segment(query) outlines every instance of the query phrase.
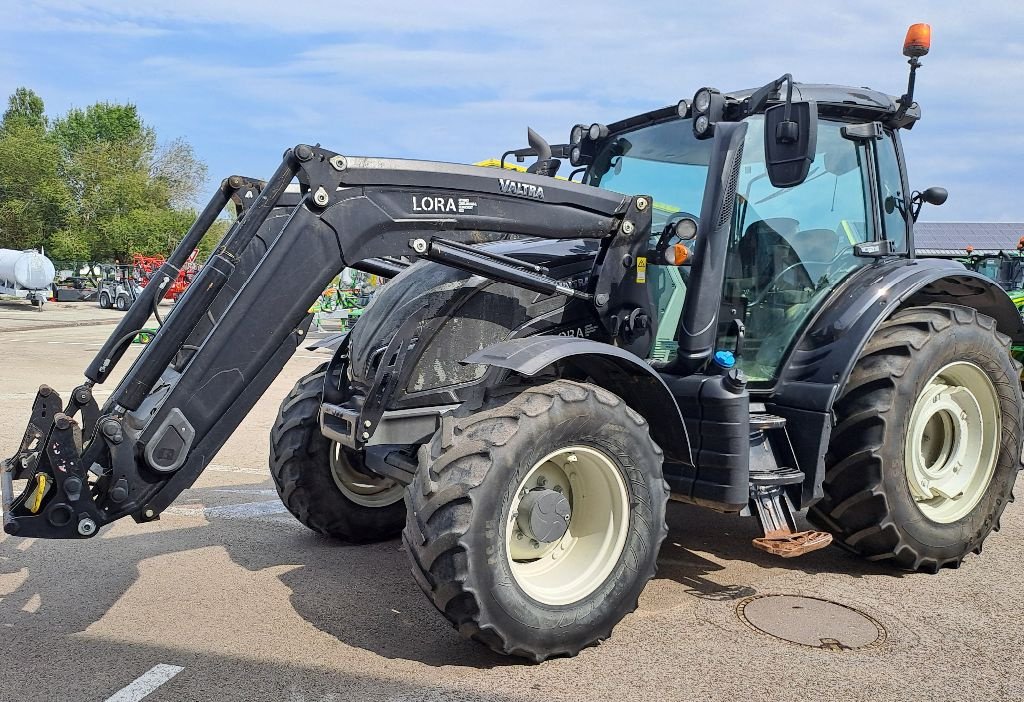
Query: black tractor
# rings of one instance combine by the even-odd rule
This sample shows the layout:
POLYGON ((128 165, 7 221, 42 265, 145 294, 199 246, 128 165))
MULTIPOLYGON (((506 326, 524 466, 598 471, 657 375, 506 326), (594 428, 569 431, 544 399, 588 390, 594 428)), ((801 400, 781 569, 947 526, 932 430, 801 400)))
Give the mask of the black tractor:
POLYGON ((20 536, 84 539, 121 516, 153 521, 199 475, 305 339, 311 303, 344 266, 392 278, 349 333, 318 345, 334 348, 331 360, 301 380, 284 401, 270 439, 271 471, 285 506, 310 529, 353 542, 402 537, 417 583, 458 632, 500 652, 538 660, 576 652, 609 636, 654 574, 669 499, 757 518, 765 531, 755 547, 788 558, 831 544, 906 570, 954 568, 997 527, 1021 465, 1022 398, 1018 370, 1007 349, 1024 340, 1022 319, 1004 290, 957 262, 914 258, 913 225, 921 205, 946 199, 941 188, 910 192, 899 137, 920 119, 912 78, 928 46, 927 25, 914 25, 904 46, 911 65, 911 86, 899 99, 868 89, 794 83, 788 74, 758 89, 729 93, 702 87, 690 100, 614 123, 574 126, 568 144, 551 147, 533 133, 528 173, 440 163, 346 156, 303 144, 291 149, 268 182, 228 178, 86 371, 86 380, 64 405, 49 387, 41 387, 23 444, 3 473, 5 530, 20 536), (226 203, 241 202, 242 214, 105 404, 97 406, 91 389, 108 377, 164 289, 226 203), (566 157, 582 182, 553 177, 566 157), (804 509, 817 531, 799 530, 793 514, 804 509), (13 479, 27 481, 15 497, 13 479))

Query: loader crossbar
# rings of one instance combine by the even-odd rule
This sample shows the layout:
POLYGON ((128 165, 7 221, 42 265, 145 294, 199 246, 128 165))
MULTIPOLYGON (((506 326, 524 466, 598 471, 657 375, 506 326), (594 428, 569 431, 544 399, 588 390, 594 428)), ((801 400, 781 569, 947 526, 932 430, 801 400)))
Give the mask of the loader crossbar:
MULTIPOLYGON (((565 295, 591 301, 598 317, 614 339, 629 315, 651 314, 650 292, 629 270, 646 251, 651 229, 650 197, 629 197, 553 178, 462 165, 389 159, 347 157, 316 147, 300 145, 286 152, 278 170, 264 183, 235 177, 225 180, 177 248, 136 301, 86 371, 86 382, 72 392, 73 401, 53 417, 60 402, 42 388, 22 449, 5 463, 0 481, 7 533, 46 538, 92 537, 105 524, 129 515, 138 521, 154 520, 184 489, 190 487, 300 345, 312 318, 308 310, 328 283, 346 266, 395 274, 404 267, 397 257, 424 258, 544 294, 565 295), (230 200, 244 188, 250 201, 213 251, 206 264, 101 408, 92 399, 92 387, 107 380, 178 270, 230 200), (562 239, 596 239, 602 242, 588 290, 576 290, 536 266, 469 246, 483 232, 562 239), (15 497, 13 479, 28 480, 21 493, 15 497), (296 179, 300 185, 296 205, 294 191, 288 187, 296 179)), ((644 353, 651 343, 649 329, 618 340, 644 353)))

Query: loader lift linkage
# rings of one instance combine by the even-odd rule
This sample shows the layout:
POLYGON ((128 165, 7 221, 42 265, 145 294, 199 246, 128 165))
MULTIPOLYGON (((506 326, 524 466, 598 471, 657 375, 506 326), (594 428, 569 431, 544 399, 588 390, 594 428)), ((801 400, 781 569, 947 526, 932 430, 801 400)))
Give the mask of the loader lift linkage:
POLYGON ((636 325, 636 310, 649 310, 646 288, 624 275, 646 248, 651 226, 650 198, 621 196, 539 176, 517 176, 546 200, 542 203, 501 192, 498 179, 490 169, 381 159, 348 158, 314 146, 300 145, 287 152, 279 169, 265 184, 237 178, 227 179, 85 372, 88 380, 73 392, 71 402, 59 413, 60 400, 48 386, 40 388, 25 441, 3 472, 5 531, 23 536, 71 538, 92 536, 101 526, 129 514, 138 521, 154 520, 182 490, 190 486, 302 340, 310 321, 307 310, 320 291, 345 265, 394 275, 386 257, 414 255, 539 292, 592 300, 604 325, 626 347, 648 344, 649 330, 636 325), (230 199, 244 186, 260 193, 228 231, 196 279, 100 410, 92 399, 92 386, 106 380, 166 285, 230 199), (460 237, 482 230, 554 238, 603 240, 593 291, 581 291, 545 276, 534 266, 467 247, 460 237), (287 224, 256 264, 239 269, 261 226, 297 177, 303 196, 288 216, 287 224), (440 209, 427 216, 412 214, 413 204, 427 198, 440 209), (15 499, 11 480, 32 478, 23 495, 15 499), (465 211, 447 210, 454 195, 465 211), (220 319, 207 314, 220 303, 220 319))

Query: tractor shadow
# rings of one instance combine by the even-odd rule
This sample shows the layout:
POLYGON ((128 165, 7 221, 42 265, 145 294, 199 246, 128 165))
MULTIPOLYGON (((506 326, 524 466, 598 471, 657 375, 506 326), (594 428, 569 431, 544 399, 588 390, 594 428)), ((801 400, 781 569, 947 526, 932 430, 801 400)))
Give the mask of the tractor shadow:
MULTIPOLYGON (((373 652, 387 658, 418 661, 431 666, 458 666, 485 669, 523 663, 494 653, 479 644, 462 639, 428 601, 414 581, 399 539, 368 545, 345 544, 310 532, 286 515, 276 514, 273 519, 215 519, 200 525, 172 525, 170 517, 163 522, 168 528, 131 533, 132 524, 114 538, 98 538, 73 542, 7 538, 0 542, 0 630, 16 644, 20 637, 32 638, 33 633, 70 634, 82 632, 101 620, 138 581, 142 561, 214 547, 224 548, 232 562, 252 572, 283 566, 293 566, 277 576, 292 594, 275 607, 291 607, 303 620, 346 645, 373 652)), ((183 495, 185 502, 211 504, 218 488, 193 488, 183 495)), ((234 486, 237 491, 266 492, 270 482, 234 486)), ((166 578, 174 579, 173 564, 166 564, 166 578)), ((211 587, 217 587, 217 572, 210 572, 211 587)), ((174 606, 154 601, 152 607, 174 606)))
MULTIPOLYGON (((483 668, 523 664, 520 660, 498 656, 478 644, 463 640, 425 598, 411 576, 407 557, 399 540, 364 546, 347 545, 297 529, 283 546, 306 564, 279 577, 292 591, 291 603, 296 612, 315 627, 348 645, 362 648, 386 657, 411 660, 434 666, 452 665, 483 668)), ((669 535, 660 552, 656 579, 668 579, 683 585, 687 594, 702 600, 727 602, 758 594, 754 587, 729 580, 737 576, 728 565, 702 557, 701 552, 716 559, 753 564, 764 570, 795 570, 810 575, 826 573, 856 577, 867 575, 903 576, 901 572, 873 564, 832 547, 794 559, 782 559, 754 549, 750 540, 760 535, 756 520, 718 514, 702 508, 672 503, 668 511, 669 535)))
POLYGON ((522 660, 501 656, 474 642, 463 639, 428 600, 413 579, 407 557, 398 539, 371 545, 348 545, 317 535, 297 531, 291 538, 291 550, 296 553, 303 551, 316 557, 304 559, 304 565, 280 576, 282 582, 292 590, 291 603, 297 613, 316 628, 348 645, 370 651, 387 658, 416 661, 431 666, 457 666, 481 669, 524 664, 522 660))
MULTIPOLYGON (((350 545, 322 537, 292 523, 289 515, 275 514, 273 519, 215 519, 200 525, 175 525, 134 533, 127 529, 115 538, 69 542, 5 539, 0 545, 0 623, 13 639, 39 632, 66 634, 80 632, 101 619, 138 580, 141 561, 213 547, 224 548, 232 562, 252 572, 283 566, 293 567, 276 576, 291 591, 282 605, 291 607, 303 620, 342 643, 392 659, 417 661, 430 666, 454 666, 486 669, 524 663, 517 659, 502 657, 473 642, 462 639, 426 599, 411 576, 408 561, 398 539, 370 545, 350 545)), ((743 580, 751 571, 722 561, 753 564, 763 570, 794 570, 809 574, 832 573, 855 577, 867 575, 902 576, 900 572, 860 560, 833 546, 797 559, 781 559, 753 549, 749 541, 759 534, 756 520, 718 514, 694 506, 671 504, 668 511, 669 535, 661 550, 656 581, 666 579, 682 584, 686 594, 704 600, 728 602, 758 593, 743 580)), ((211 504, 216 488, 194 488, 185 494, 188 502, 211 504)), ((270 481, 232 487, 266 493, 270 481)), ((167 565, 167 576, 173 578, 172 565, 167 565)), ((212 572, 212 587, 216 587, 217 573, 212 572)))
MULTIPOLYGON (((755 587, 739 582, 730 582, 729 565, 702 557, 701 553, 708 554, 716 559, 753 565, 764 571, 795 571, 811 576, 824 573, 857 578, 871 576, 903 577, 906 573, 884 565, 870 562, 845 551, 834 545, 796 558, 781 558, 757 549, 751 544, 753 539, 762 536, 757 519, 719 513, 692 505, 670 502, 667 510, 668 534, 659 554, 657 578, 670 579, 684 586, 688 594, 703 600, 722 601, 737 600, 757 594, 755 587)), ((798 528, 809 528, 802 516, 797 516, 798 528)))

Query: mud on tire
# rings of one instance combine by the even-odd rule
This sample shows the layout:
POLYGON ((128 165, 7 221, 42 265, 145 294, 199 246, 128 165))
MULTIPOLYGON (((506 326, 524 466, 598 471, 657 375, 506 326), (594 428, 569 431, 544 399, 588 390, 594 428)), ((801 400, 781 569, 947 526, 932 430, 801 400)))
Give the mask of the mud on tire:
POLYGON ((836 421, 827 454, 823 498, 809 509, 809 521, 833 533, 838 545, 872 560, 889 561, 904 569, 935 572, 944 567, 958 567, 968 552, 980 553, 984 539, 999 526, 1000 515, 1013 498, 1012 490, 1021 462, 1022 401, 1018 365, 1009 356, 1009 339, 997 332, 994 320, 970 308, 938 304, 902 310, 882 324, 867 344, 835 408, 836 421), (942 369, 964 362, 981 370, 990 383, 993 414, 999 418, 1000 436, 992 436, 996 462, 987 486, 979 488, 977 502, 966 514, 950 521, 931 519, 915 499, 908 479, 906 442, 911 442, 911 417, 924 390, 942 369))
MULTIPOLYGON (((640 593, 655 573, 658 550, 668 530, 664 518, 669 489, 662 476, 662 450, 651 440, 646 421, 615 395, 589 384, 560 380, 546 384, 502 389, 475 412, 461 411, 445 419, 431 442, 420 449, 420 468, 406 494, 408 513, 403 538, 416 580, 436 607, 462 635, 480 642, 499 652, 539 661, 556 655, 571 655, 607 637, 621 618, 636 608, 640 593), (509 553, 519 547, 509 542, 517 527, 511 508, 526 491, 520 492, 523 481, 565 447, 578 447, 579 453, 604 457, 605 472, 612 474, 628 507, 623 510, 621 550, 607 557, 608 576, 595 575, 588 585, 592 590, 574 601, 555 604, 539 601, 524 590, 509 553)), ((574 513, 568 517, 567 538, 573 538, 574 513)))
MULTIPOLYGON (((331 458, 332 442, 320 433, 318 417, 327 364, 324 364, 299 380, 282 403, 270 436, 270 470, 279 495, 284 505, 298 520, 311 529, 322 534, 352 542, 371 542, 397 537, 405 522, 405 505, 401 499, 383 506, 371 507, 356 503, 343 494, 332 474, 331 458)), ((346 452, 350 462, 358 464, 358 453, 346 452)))

